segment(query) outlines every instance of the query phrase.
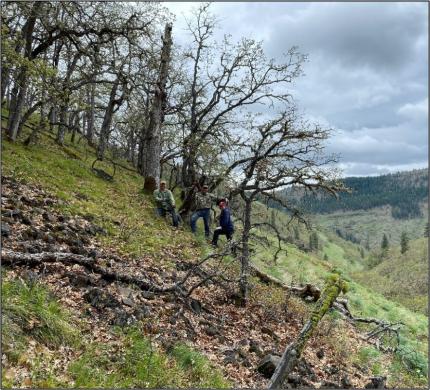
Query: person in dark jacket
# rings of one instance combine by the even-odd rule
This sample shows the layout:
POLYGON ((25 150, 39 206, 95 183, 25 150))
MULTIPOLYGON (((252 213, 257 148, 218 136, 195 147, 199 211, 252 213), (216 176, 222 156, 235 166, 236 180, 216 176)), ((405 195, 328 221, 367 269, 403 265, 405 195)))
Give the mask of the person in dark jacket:
POLYGON ((212 246, 217 247, 218 239, 220 235, 226 235, 227 240, 231 240, 234 232, 234 226, 231 217, 230 209, 228 208, 225 200, 221 200, 218 205, 221 211, 220 218, 219 216, 220 225, 214 231, 212 242, 212 246))

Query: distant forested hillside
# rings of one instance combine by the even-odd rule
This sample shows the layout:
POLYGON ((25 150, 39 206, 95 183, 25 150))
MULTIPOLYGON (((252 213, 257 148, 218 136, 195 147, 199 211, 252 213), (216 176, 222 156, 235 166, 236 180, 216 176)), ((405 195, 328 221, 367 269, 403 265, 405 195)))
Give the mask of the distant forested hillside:
POLYGON ((297 197, 298 191, 294 190, 286 190, 286 196, 295 199, 293 202, 298 203, 303 208, 312 213, 330 213, 338 211, 366 210, 377 207, 390 205, 393 218, 402 219, 421 217, 422 213, 420 207, 420 203, 426 201, 428 197, 428 173, 427 169, 422 169, 385 175, 376 177, 350 177, 343 180, 345 184, 352 192, 340 194, 339 199, 320 193, 303 193, 297 197))

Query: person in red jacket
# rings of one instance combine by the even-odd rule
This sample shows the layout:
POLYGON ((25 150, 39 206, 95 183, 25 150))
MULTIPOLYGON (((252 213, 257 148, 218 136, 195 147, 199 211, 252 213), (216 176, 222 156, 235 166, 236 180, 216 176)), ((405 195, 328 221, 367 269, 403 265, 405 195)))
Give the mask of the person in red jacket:
POLYGON ((231 240, 234 232, 234 226, 231 218, 231 214, 230 210, 227 206, 227 202, 223 199, 218 203, 221 213, 219 218, 220 224, 214 231, 212 242, 212 246, 217 247, 218 239, 220 235, 226 235, 227 240, 231 240))

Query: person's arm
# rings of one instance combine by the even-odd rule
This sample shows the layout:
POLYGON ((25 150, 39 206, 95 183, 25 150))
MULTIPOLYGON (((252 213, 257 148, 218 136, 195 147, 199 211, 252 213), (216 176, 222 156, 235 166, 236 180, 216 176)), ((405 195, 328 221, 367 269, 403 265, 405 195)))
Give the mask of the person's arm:
POLYGON ((162 199, 160 191, 156 190, 154 190, 153 194, 156 202, 160 202, 164 199, 162 199))
POLYGON ((170 203, 172 207, 175 207, 175 200, 173 195, 171 191, 169 189, 169 195, 170 203))

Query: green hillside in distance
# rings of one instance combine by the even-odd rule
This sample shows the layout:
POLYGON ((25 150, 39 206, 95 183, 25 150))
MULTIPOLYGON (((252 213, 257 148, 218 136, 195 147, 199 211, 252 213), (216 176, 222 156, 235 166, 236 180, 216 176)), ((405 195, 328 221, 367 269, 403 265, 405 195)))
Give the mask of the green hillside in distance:
POLYGON ((362 245, 366 249, 371 249, 380 247, 383 236, 385 233, 391 245, 399 245, 402 232, 407 232, 409 239, 417 239, 424 236, 425 227, 428 220, 428 206, 424 202, 421 206, 422 217, 418 217, 406 219, 395 219, 392 215, 390 207, 386 206, 367 210, 345 211, 339 211, 329 214, 318 214, 313 216, 313 219, 317 225, 328 229, 336 233, 338 236, 354 243, 362 245))
MULTIPOLYGON (((379 207, 390 206, 390 211, 393 218, 398 219, 405 219, 421 217, 423 216, 421 204, 427 202, 428 194, 428 173, 427 169, 416 170, 373 177, 349 177, 342 180, 346 187, 350 189, 350 193, 340 193, 338 199, 320 192, 315 193, 310 193, 306 192, 298 196, 293 194, 297 204, 304 209, 313 214, 327 214, 340 211, 346 211, 367 210, 379 207)), ((291 192, 298 192, 294 189, 285 191, 287 196, 291 196, 291 192)))
POLYGON ((369 270, 357 273, 354 277, 361 283, 380 293, 389 299, 398 302, 411 309, 422 313, 428 315, 428 245, 427 238, 420 238, 409 243, 409 248, 406 253, 401 254, 399 246, 395 246, 389 249, 386 255, 381 262, 369 270))

